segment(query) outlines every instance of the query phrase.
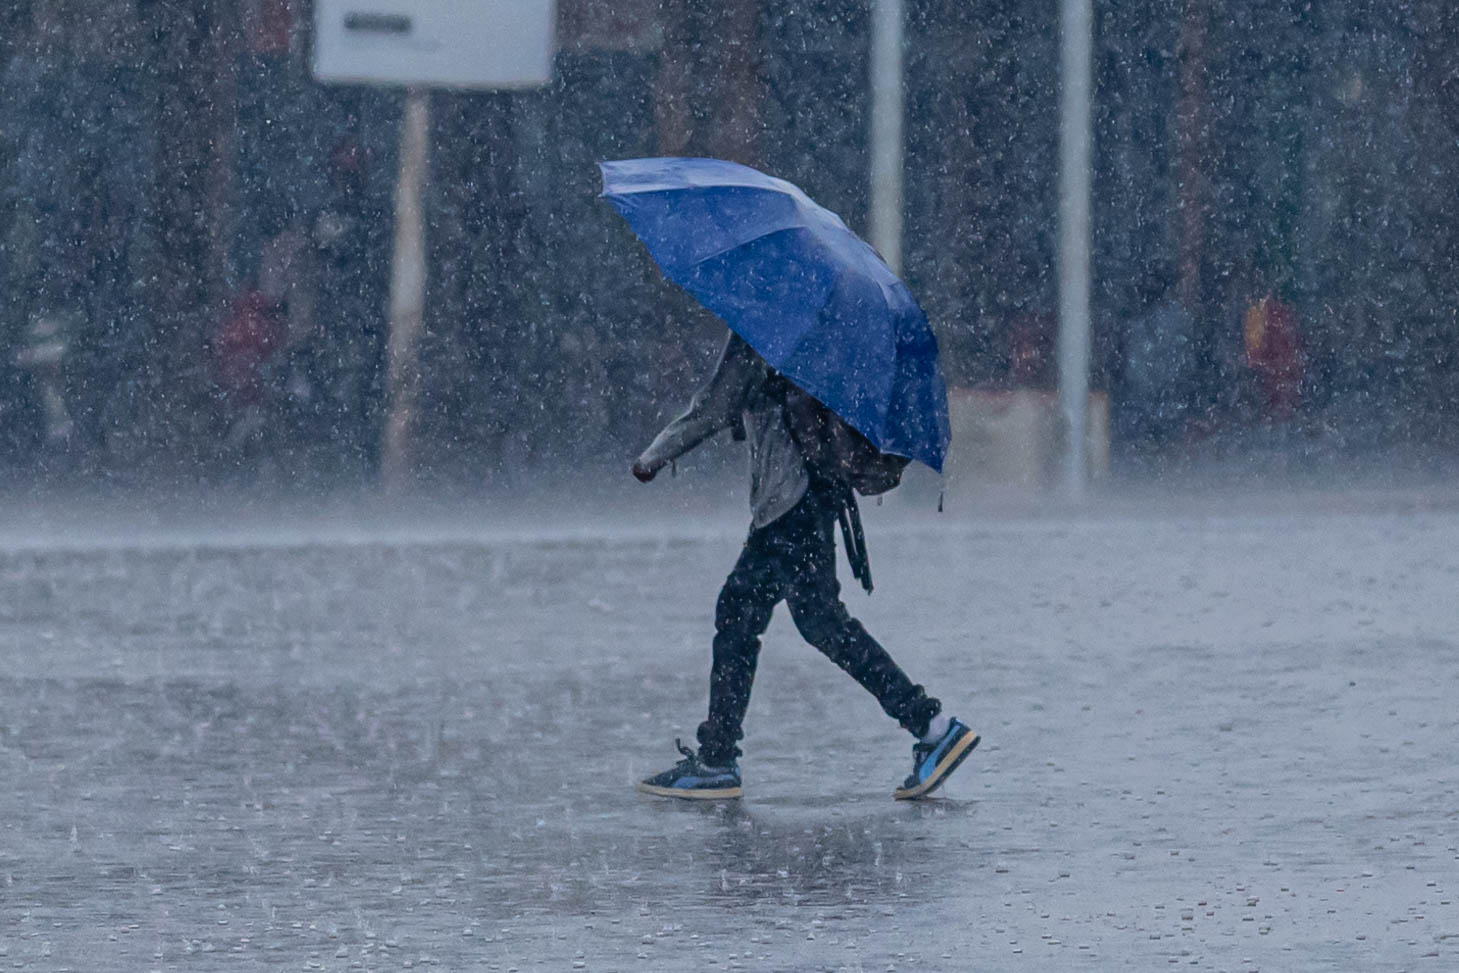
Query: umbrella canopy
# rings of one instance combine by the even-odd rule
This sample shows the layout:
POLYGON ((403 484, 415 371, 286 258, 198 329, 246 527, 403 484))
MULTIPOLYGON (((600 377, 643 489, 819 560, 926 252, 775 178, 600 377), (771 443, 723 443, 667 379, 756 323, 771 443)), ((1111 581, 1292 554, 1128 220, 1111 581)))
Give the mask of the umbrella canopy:
POLYGON ((715 159, 651 158, 600 163, 604 195, 624 217, 669 279, 687 290, 755 348, 766 361, 851 424, 881 450, 919 460, 940 473, 949 441, 946 393, 933 333, 910 291, 866 243, 849 230, 838 216, 818 205, 793 184, 742 165, 715 159))

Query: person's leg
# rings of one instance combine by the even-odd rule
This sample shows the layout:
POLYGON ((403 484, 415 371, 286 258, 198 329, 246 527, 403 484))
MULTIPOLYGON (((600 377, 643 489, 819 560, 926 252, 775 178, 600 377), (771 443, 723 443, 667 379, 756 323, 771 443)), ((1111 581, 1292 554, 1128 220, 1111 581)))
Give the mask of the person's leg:
POLYGON ((775 561, 777 522, 751 532, 737 562, 722 587, 716 606, 708 716, 697 730, 701 761, 711 766, 728 764, 742 753, 736 745, 743 735, 742 726, 749 700, 763 635, 785 587, 775 561))
POLYGON ((897 800, 924 798, 938 788, 978 744, 979 736, 959 720, 942 715, 939 701, 928 696, 921 686, 913 684, 891 657, 846 610, 839 598, 839 584, 835 572, 834 513, 819 513, 799 531, 800 554, 785 596, 793 618, 804 637, 875 696, 883 709, 914 736, 912 773, 892 793, 897 800))
POLYGON ((805 640, 828 657, 875 697, 885 712, 916 737, 925 736, 930 721, 942 710, 939 700, 928 696, 922 686, 914 684, 887 652, 846 609, 839 597, 840 587, 835 567, 834 511, 823 503, 808 506, 803 515, 788 525, 787 533, 796 549, 787 562, 794 566, 785 595, 793 620, 805 640))

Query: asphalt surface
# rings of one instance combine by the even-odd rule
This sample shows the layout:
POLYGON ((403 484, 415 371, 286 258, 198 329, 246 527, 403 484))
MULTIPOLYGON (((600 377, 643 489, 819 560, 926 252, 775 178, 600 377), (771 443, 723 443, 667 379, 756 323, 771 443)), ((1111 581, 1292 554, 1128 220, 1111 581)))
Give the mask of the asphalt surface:
POLYGON ((851 681, 800 641, 782 611, 769 633, 747 727, 744 801, 704 806, 646 798, 631 782, 672 763, 702 714, 714 593, 737 552, 743 517, 580 513, 570 522, 473 513, 387 529, 366 518, 280 529, 170 529, 166 515, 122 532, 59 517, 0 538, 0 969, 867 970, 974 969, 1449 970, 1459 966, 1459 789, 1452 752, 1459 727, 1459 507, 1451 499, 1313 494, 1233 502, 1096 504, 1076 512, 949 511, 894 505, 866 512, 877 594, 846 586, 846 602, 913 676, 983 734, 983 743, 935 801, 896 804, 889 793, 910 766, 910 742, 851 681))

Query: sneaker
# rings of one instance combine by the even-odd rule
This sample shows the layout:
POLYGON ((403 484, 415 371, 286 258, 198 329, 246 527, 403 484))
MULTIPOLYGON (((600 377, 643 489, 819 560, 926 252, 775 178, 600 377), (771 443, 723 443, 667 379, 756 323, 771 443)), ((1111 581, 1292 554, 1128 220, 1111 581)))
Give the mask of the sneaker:
POLYGON ((696 753, 676 739, 676 747, 685 757, 673 768, 640 781, 636 786, 639 791, 653 795, 686 799, 717 800, 738 798, 742 796, 741 778, 737 763, 733 761, 724 766, 709 766, 701 763, 696 753))
POLYGON ((896 800, 907 800, 925 797, 937 788, 961 763, 980 741, 980 737, 958 719, 951 719, 948 731, 939 739, 930 743, 918 742, 913 746, 914 769, 893 795, 896 800))

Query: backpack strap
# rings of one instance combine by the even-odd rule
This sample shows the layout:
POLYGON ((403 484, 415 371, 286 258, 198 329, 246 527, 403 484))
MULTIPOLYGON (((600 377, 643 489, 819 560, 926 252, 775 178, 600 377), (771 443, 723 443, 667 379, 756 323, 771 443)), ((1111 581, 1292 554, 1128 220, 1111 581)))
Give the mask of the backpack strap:
POLYGON ((863 529, 854 490, 845 487, 839 491, 837 517, 840 525, 848 562, 853 575, 861 584, 865 591, 869 594, 873 591, 873 585, 863 529))
POLYGON ((781 393, 781 410, 784 423, 811 476, 840 487, 844 481, 837 464, 835 452, 829 441, 828 410, 814 398, 784 382, 781 393))
POLYGON ((825 427, 828 410, 811 396, 792 388, 787 381, 783 387, 782 416, 792 439, 801 455, 812 483, 812 489, 820 489, 835 506, 848 562, 853 574, 869 595, 873 589, 869 562, 855 489, 843 477, 833 449, 827 441, 825 427))

